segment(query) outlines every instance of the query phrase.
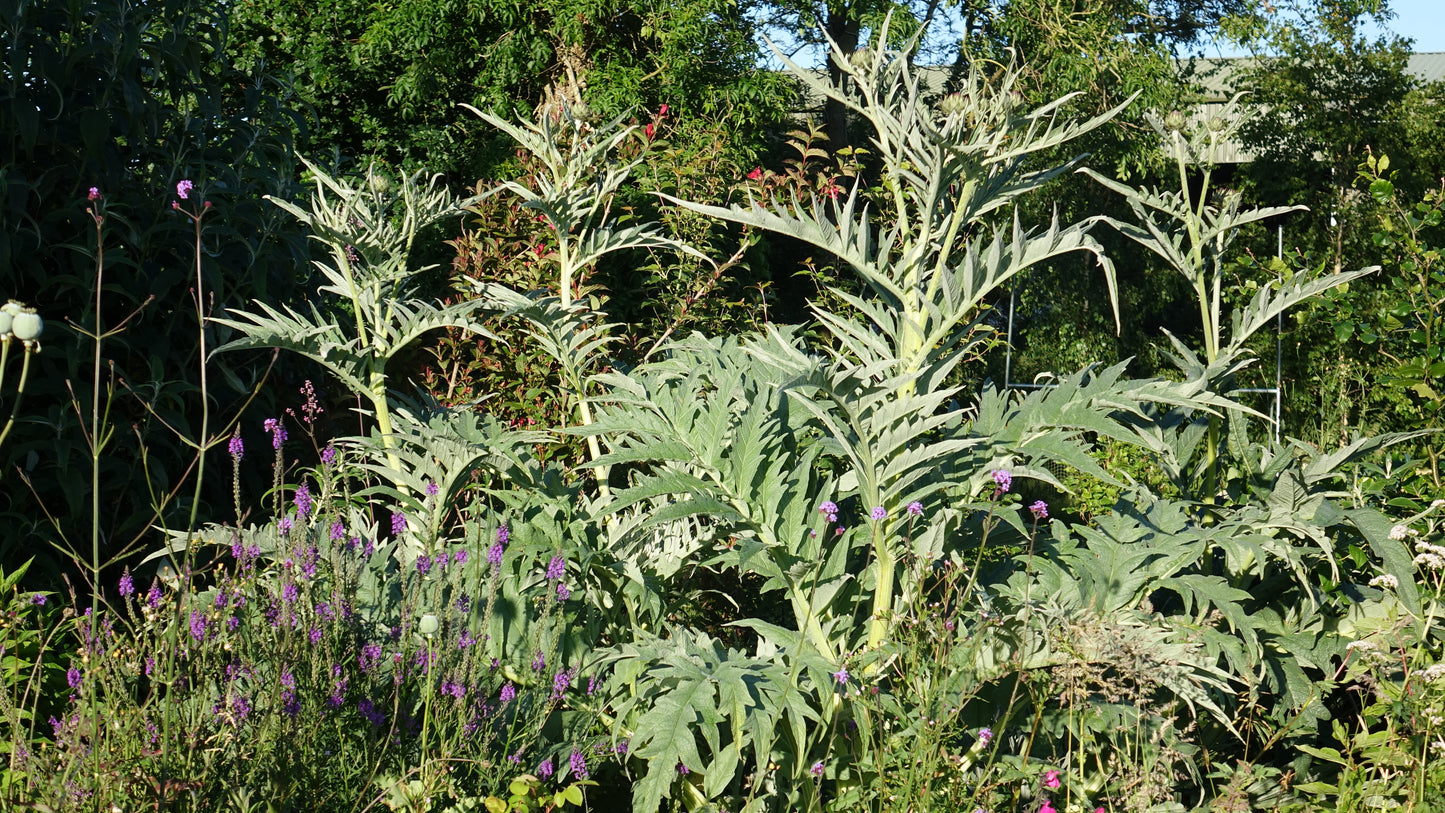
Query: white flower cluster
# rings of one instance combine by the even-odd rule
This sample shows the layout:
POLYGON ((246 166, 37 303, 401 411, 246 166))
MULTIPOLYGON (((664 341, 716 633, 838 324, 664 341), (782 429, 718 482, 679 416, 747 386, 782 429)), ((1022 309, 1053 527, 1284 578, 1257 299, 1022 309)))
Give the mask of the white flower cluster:
POLYGON ((1417 555, 1413 560, 1415 565, 1434 570, 1445 569, 1445 546, 1437 545, 1422 541, 1416 544, 1417 555))
POLYGON ((1436 663, 1422 670, 1420 673, 1421 678, 1427 682, 1435 682, 1445 677, 1445 663, 1436 663))
POLYGON ((1399 585, 1398 579, 1393 574, 1382 574, 1370 580, 1369 586, 1374 587, 1382 587, 1386 589, 1397 589, 1399 585))
POLYGON ((1390 539, 1398 541, 1402 541, 1415 532, 1406 525, 1397 524, 1393 526, 1389 534, 1390 539))

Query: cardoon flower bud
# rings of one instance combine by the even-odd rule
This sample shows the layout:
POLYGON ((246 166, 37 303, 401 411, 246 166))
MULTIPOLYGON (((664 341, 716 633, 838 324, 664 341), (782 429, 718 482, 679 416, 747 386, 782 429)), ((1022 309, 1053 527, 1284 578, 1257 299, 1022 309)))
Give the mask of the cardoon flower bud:
POLYGON ((966 96, 961 93, 953 93, 944 97, 940 103, 940 109, 943 114, 950 116, 962 112, 967 108, 968 104, 966 96))
POLYGON ((1171 112, 1164 118, 1164 125, 1167 130, 1175 132, 1182 131, 1185 127, 1187 123, 1186 116, 1180 111, 1176 110, 1171 112))

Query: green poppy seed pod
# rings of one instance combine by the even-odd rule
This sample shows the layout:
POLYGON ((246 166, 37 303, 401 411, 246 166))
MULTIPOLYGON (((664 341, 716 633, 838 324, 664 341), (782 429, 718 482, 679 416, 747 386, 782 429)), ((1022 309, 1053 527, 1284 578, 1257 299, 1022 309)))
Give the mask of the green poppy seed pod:
POLYGON ((432 614, 423 614, 419 620, 417 629, 423 636, 429 636, 435 633, 438 628, 438 620, 436 615, 432 614))
POLYGON ((1167 130, 1177 132, 1183 130, 1187 122, 1185 116, 1181 111, 1176 110, 1169 113, 1165 118, 1164 125, 1167 130))
POLYGON ((12 317, 10 328, 15 337, 27 343, 37 340, 43 331, 43 321, 33 308, 23 308, 20 312, 12 317))

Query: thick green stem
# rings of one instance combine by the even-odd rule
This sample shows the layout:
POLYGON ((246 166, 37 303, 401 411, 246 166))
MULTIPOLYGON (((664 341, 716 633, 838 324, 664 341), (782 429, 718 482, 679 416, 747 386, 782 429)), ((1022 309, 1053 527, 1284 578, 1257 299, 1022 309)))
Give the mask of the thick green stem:
POLYGON ((874 522, 872 532, 872 542, 877 568, 877 576, 870 619, 867 646, 870 651, 881 646, 890 628, 894 588, 896 561, 892 551, 888 550, 887 538, 883 531, 882 522, 874 522))

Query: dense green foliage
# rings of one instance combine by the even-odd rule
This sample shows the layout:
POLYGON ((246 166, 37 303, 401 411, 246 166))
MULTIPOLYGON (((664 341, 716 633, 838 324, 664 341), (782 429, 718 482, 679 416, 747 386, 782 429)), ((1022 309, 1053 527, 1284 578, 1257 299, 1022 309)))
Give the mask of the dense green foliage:
POLYGON ((1433 809, 1445 800, 1445 646, 1440 623, 1445 551, 1439 434, 1445 364, 1437 146, 1408 127, 1328 127, 1342 101, 1428 122, 1440 95, 1402 76, 1400 43, 1358 39, 1359 3, 1293 7, 1307 25, 1272 28, 1241 3, 1108 4, 1085 16, 1066 4, 751 3, 443 2, 388 4, 241 2, 214 13, 180 0, 140 8, 76 0, 7 10, 8 151, 0 156, 13 290, 50 319, 39 355, 31 314, 0 309, 0 400, 20 419, 0 433, 16 535, 6 537, 0 594, 0 800, 50 809, 536 811, 556 809, 1142 811, 1433 809), (1274 43, 1277 58, 1247 78, 1271 106, 1260 129, 1237 101, 1214 117, 1185 115, 1192 91, 1168 57, 1225 17, 1235 33, 1274 43), (1249 395, 1285 312, 1303 352, 1284 373, 1303 390, 1335 376, 1370 399, 1273 424, 1249 395), (770 18, 832 48, 828 71, 755 72, 756 33, 770 18), (919 68, 924 17, 952 10, 970 30, 950 69, 919 68), (996 385, 1002 304, 1014 292, 1026 303, 1013 378, 1047 372, 1029 391, 996 385), (1231 168, 1215 162, 1240 128, 1260 162, 1231 168), (1296 250, 1270 262, 1268 228, 1290 222, 1296 250), (801 87, 825 123, 785 122, 801 87), (1268 167, 1302 180, 1289 189, 1266 184, 1268 167))

